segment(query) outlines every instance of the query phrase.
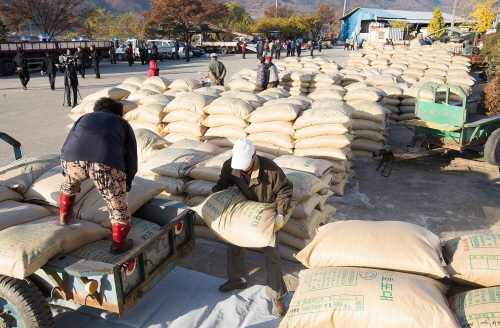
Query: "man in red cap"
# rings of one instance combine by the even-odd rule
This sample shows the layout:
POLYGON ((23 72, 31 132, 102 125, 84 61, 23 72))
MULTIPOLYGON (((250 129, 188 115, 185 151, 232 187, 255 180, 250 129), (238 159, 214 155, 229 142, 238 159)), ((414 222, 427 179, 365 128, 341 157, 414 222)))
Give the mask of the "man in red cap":
POLYGON ((275 88, 278 86, 279 82, 278 72, 277 68, 272 62, 272 57, 268 55, 265 59, 265 63, 269 72, 269 81, 267 87, 268 88, 275 88))
MULTIPOLYGON (((236 185, 247 198, 252 201, 275 204, 277 209, 276 222, 279 227, 283 225, 283 219, 294 209, 291 205, 293 186, 279 166, 270 159, 257 155, 252 141, 246 138, 240 138, 234 144, 232 157, 224 162, 218 183, 212 188, 212 192, 217 192, 236 185)), ((274 316, 281 317, 286 314, 286 308, 283 298, 288 292, 282 274, 278 244, 262 248, 265 257, 267 274, 266 285, 266 295, 272 300, 274 316)), ((245 248, 230 244, 227 247, 227 263, 228 281, 219 287, 219 291, 226 293, 238 289, 243 289, 248 286, 249 276, 246 266, 245 255, 245 248)))

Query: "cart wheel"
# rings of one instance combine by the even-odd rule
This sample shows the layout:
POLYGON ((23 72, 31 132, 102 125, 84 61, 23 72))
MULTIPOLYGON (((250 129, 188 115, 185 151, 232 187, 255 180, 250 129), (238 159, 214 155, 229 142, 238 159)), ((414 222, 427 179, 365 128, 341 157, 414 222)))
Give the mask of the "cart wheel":
POLYGON ((487 140, 484 147, 484 157, 485 161, 491 164, 496 165, 500 165, 500 129, 496 129, 498 130, 493 131, 487 140))
POLYGON ((12 328, 17 327, 21 328, 42 327, 55 327, 53 317, 49 306, 40 290, 30 281, 15 279, 4 275, 0 275, 0 327, 12 328))

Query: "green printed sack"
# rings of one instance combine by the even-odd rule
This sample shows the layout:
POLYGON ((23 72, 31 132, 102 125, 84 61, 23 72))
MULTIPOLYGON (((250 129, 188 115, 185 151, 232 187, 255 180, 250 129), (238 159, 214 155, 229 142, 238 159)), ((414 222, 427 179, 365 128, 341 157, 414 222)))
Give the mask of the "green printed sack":
POLYGON ((443 253, 445 259, 448 264, 446 269, 453 280, 462 284, 476 286, 500 286, 500 234, 478 234, 474 235, 465 236, 446 241, 444 246, 443 253))
POLYGON ((384 328, 418 327, 441 328, 460 328, 456 318, 448 307, 444 294, 447 286, 438 281, 427 277, 403 273, 373 269, 345 267, 326 267, 314 269, 304 270, 299 273, 299 285, 295 292, 286 315, 278 328, 311 328, 324 327, 359 328, 363 327, 384 328))
POLYGON ((492 287, 473 290, 454 295, 448 298, 450 308, 457 317, 461 328, 472 328, 470 327, 485 328, 500 327, 500 287, 492 287))
MULTIPOLYGON (((274 246, 276 242, 275 229, 275 217, 277 213, 276 205, 274 204, 256 202, 247 200, 245 196, 237 189, 227 189, 210 195, 203 203, 191 209, 198 213, 212 230, 222 239, 229 243, 242 247, 261 247, 274 246)), ((284 223, 289 218, 291 211, 284 217, 284 223)))
POLYGON ((178 178, 187 177, 189 170, 199 163, 207 160, 213 156, 211 154, 194 150, 179 149, 173 148, 158 149, 158 151, 146 160, 139 164, 139 174, 148 175, 152 173, 178 178))
POLYGON ((316 159, 299 156, 291 155, 284 155, 274 159, 275 163, 282 168, 286 168, 309 173, 319 178, 330 172, 334 168, 334 164, 326 160, 320 159, 316 159))
POLYGON ((307 200, 317 193, 325 193, 328 189, 328 185, 320 179, 309 173, 297 171, 289 169, 283 168, 283 172, 284 172, 288 180, 293 183, 293 192, 292 199, 294 200, 303 202, 307 200))

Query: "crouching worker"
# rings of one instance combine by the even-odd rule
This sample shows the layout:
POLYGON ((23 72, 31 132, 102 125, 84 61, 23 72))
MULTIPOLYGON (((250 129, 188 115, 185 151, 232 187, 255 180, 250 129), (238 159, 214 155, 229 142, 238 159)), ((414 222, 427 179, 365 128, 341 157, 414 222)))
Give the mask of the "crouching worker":
POLYGON ((89 178, 93 180, 98 191, 106 202, 110 215, 112 226, 112 235, 113 241, 109 252, 117 254, 133 248, 133 239, 126 239, 131 226, 131 217, 127 204, 126 194, 130 191, 132 182, 137 171, 138 162, 136 140, 133 130, 127 121, 123 119, 123 104, 109 98, 101 98, 96 101, 93 113, 86 114, 76 121, 69 133, 61 151, 61 163, 63 170, 64 181, 60 189, 60 224, 65 225, 70 224, 73 214, 73 208, 76 196, 80 191, 80 186, 82 182, 89 178))
MULTIPOLYGON (((233 149, 233 156, 224 163, 217 184, 213 187, 212 192, 217 192, 236 185, 248 200, 269 203, 275 203, 277 207, 276 224, 281 227, 283 223, 283 217, 294 207, 290 207, 293 185, 286 177, 284 173, 272 160, 257 155, 253 144, 249 139, 241 138, 235 142, 233 149)), ((283 278, 277 241, 275 246, 264 247, 263 252, 266 262, 267 277, 266 284, 266 295, 273 300, 273 313, 280 318, 286 314, 286 309, 283 298, 287 293, 287 288, 283 278)), ((245 255, 245 248, 234 245, 227 245, 227 263, 228 281, 219 287, 220 292, 230 292, 236 289, 243 289, 248 286, 249 276, 246 266, 245 255)))

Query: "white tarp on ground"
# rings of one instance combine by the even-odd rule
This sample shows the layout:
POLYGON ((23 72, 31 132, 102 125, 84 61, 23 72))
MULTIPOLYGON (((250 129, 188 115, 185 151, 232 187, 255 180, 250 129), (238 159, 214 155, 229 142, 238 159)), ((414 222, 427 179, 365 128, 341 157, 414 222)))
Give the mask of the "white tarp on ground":
MULTIPOLYGON (((265 296, 265 286, 258 285, 252 286, 244 290, 237 290, 231 293, 225 294, 219 292, 218 287, 226 280, 187 269, 176 267, 124 317, 119 319, 118 314, 63 301, 51 301, 50 305, 55 319, 56 327, 89 328, 163 327, 176 328, 196 327, 205 328, 225 328, 247 327, 258 328, 277 327, 281 320, 271 314, 271 301, 265 296)), ((285 299, 288 306, 293 293, 289 293, 285 299)))

